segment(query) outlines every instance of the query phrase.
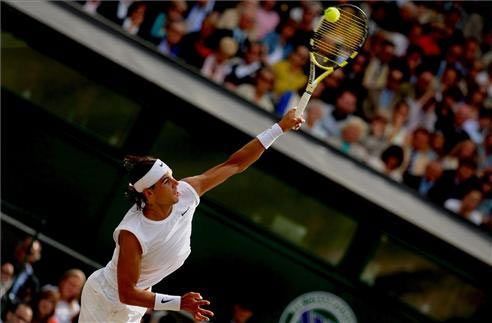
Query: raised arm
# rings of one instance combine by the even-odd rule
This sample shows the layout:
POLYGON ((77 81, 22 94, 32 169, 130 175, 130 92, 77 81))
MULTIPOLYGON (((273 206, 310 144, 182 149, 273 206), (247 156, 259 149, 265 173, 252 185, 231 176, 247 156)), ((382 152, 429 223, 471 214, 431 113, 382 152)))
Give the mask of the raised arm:
POLYGON ((242 172, 259 159, 263 153, 273 142, 277 138, 282 134, 292 129, 297 131, 305 120, 295 116, 295 108, 289 111, 280 121, 271 128, 259 135, 233 154, 224 162, 206 171, 203 174, 183 179, 191 185, 200 196, 222 183, 232 176, 242 172))

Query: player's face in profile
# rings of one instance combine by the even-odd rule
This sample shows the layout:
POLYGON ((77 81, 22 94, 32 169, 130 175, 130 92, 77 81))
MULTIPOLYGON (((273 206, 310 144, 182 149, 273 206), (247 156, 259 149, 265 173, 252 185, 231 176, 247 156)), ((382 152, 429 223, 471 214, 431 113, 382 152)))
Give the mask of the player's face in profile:
POLYGON ((156 195, 156 201, 160 204, 176 204, 179 200, 179 194, 177 190, 178 181, 172 177, 172 173, 168 173, 159 180, 154 187, 154 192, 156 195))

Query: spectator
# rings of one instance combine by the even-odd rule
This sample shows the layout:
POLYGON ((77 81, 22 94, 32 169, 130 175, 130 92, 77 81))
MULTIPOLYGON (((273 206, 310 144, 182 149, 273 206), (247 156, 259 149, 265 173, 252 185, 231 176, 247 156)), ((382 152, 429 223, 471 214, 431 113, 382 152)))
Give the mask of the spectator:
MULTIPOLYGON (((491 100, 492 102, 492 59, 491 61, 488 65, 487 70, 478 73, 475 79, 476 82, 480 87, 482 89, 487 93, 488 99, 489 100, 486 100, 485 104, 488 108, 492 108, 491 100), (487 101, 489 101, 488 105, 487 106, 487 101)), ((492 49, 490 52, 492 58, 492 49)), ((492 37, 492 32, 491 34, 491 39, 492 37)))
POLYGON ((7 262, 2 264, 1 268, 0 289, 0 298, 2 298, 12 285, 14 276, 14 267, 11 262, 7 262))
POLYGON ((7 298, 6 305, 16 303, 29 303, 39 290, 39 281, 34 272, 33 266, 41 257, 41 245, 39 241, 35 240, 31 237, 27 237, 17 244, 14 255, 15 258, 13 263, 14 267, 14 274, 15 276, 11 286, 6 295, 3 296, 7 298))
POLYGON ((456 88, 461 88, 460 84, 459 84, 461 77, 458 70, 454 67, 448 66, 444 71, 440 79, 439 86, 439 90, 441 93, 449 89, 456 88))
POLYGON ((428 196, 430 200, 439 205, 443 205, 446 200, 451 199, 461 199, 470 187, 474 187, 478 185, 478 179, 476 176, 477 164, 472 160, 461 160, 457 169, 455 170, 445 170, 442 175, 428 192, 428 196))
POLYGON ((326 112, 326 104, 322 101, 318 99, 311 99, 308 103, 305 114, 306 114, 306 120, 305 125, 303 128, 304 131, 318 138, 323 140, 327 138, 327 134, 321 126, 321 122, 326 112))
POLYGON ((71 323, 73 318, 80 312, 80 305, 79 300, 83 285, 84 285, 86 278, 85 274, 80 269, 70 269, 64 273, 59 282, 58 289, 60 297, 55 310, 55 316, 58 323, 71 323))
POLYGON ((273 65, 279 61, 287 58, 293 50, 293 46, 291 40, 295 33, 297 27, 297 23, 293 20, 289 19, 284 22, 281 22, 277 30, 269 33, 263 38, 263 41, 266 46, 267 52, 267 64, 273 65))
POLYGON ((159 12, 156 16, 150 27, 149 36, 149 40, 153 42, 158 43, 165 37, 166 31, 166 27, 170 24, 174 22, 184 22, 184 14, 187 9, 187 5, 186 1, 182 0, 173 0, 168 2, 156 3, 160 5, 159 12))
POLYGON ((238 27, 240 19, 242 13, 246 11, 250 11, 250 13, 255 13, 256 17, 256 12, 258 8, 258 0, 241 0, 235 7, 226 9, 222 14, 220 18, 217 26, 218 28, 227 29, 231 30, 238 27))
POLYGON ((459 215, 464 218, 477 225, 481 225, 484 221, 484 217, 482 213, 477 210, 477 208, 482 200, 483 196, 482 192, 477 188, 472 188, 466 192, 461 200, 454 198, 446 200, 444 206, 448 209, 459 215))
POLYGON ((123 22, 122 28, 132 35, 137 35, 142 36, 142 34, 139 34, 140 30, 140 27, 144 21, 145 17, 145 14, 147 10, 147 4, 144 2, 135 2, 129 7, 128 12, 128 16, 123 22))
POLYGON ((122 26, 124 21, 127 17, 129 8, 134 1, 135 0, 120 0, 118 1, 101 1, 101 2, 97 9, 97 12, 106 18, 121 26, 122 26))
POLYGON ((492 167, 492 132, 487 134, 484 141, 483 145, 479 147, 479 154, 480 168, 485 169, 483 168, 488 168, 492 167))
POLYGON ((372 57, 370 60, 364 75, 363 83, 364 87, 368 90, 379 90, 383 89, 386 85, 390 68, 390 64, 394 57, 394 46, 390 41, 384 40, 381 46, 377 48, 376 56, 372 57))
MULTIPOLYGON (((398 23, 399 30, 406 36, 409 32, 411 27, 417 20, 418 10, 416 4, 411 1, 407 1, 399 5, 399 16, 400 20, 398 23)), ((408 55, 408 50, 407 53, 408 55)))
POLYGON ((414 85, 417 81, 418 74, 419 70, 418 70, 422 63, 422 52, 418 47, 412 46, 407 49, 406 55, 399 59, 399 61, 397 64, 398 68, 402 71, 403 75, 403 81, 414 85))
POLYGON ((162 53, 170 56, 175 57, 179 56, 181 47, 181 41, 186 31, 186 27, 184 22, 170 22, 166 28, 166 34, 162 41, 159 44, 157 48, 162 53))
POLYGON ((178 55, 189 64, 200 69, 202 67, 204 62, 207 57, 213 54, 215 48, 219 47, 220 38, 220 34, 216 32, 216 28, 215 26, 220 15, 216 12, 212 12, 204 18, 200 31, 190 33, 184 36, 181 42, 181 49, 178 55))
POLYGON ((488 168, 484 170, 482 175, 480 179, 481 185, 481 190, 483 194, 483 199, 478 208, 479 211, 484 215, 486 219, 485 218, 486 225, 490 226, 492 223, 490 223, 492 220, 492 168, 488 168))
POLYGON ((429 162, 426 166, 423 176, 412 175, 409 173, 404 173, 403 180, 404 184, 417 191, 420 196, 426 198, 429 191, 434 185, 441 176, 443 171, 441 164, 437 161, 434 160, 429 162))
POLYGON ((404 153, 403 149, 399 146, 395 145, 390 145, 382 152, 379 158, 373 157, 369 157, 368 161, 368 165, 379 172, 384 174, 389 177, 398 182, 402 182, 402 174, 400 168, 403 162, 404 157, 404 153))
POLYGON ((226 75, 229 74, 231 69, 230 60, 235 54, 237 52, 238 46, 236 42, 233 38, 229 37, 225 37, 220 40, 218 49, 211 55, 206 58, 201 69, 201 73, 205 76, 218 83, 223 83, 226 75))
POLYGON ((418 46, 429 60, 435 61, 440 58, 441 53, 441 49, 439 45, 439 40, 441 31, 440 26, 436 24, 429 23, 422 25, 416 25, 411 29, 409 38, 410 44, 418 46))
POLYGON ((409 108, 408 104, 404 101, 399 101, 395 106, 393 110, 392 116, 389 123, 386 128, 386 137, 390 143, 402 146, 404 145, 406 137, 407 137, 408 129, 407 125, 409 116, 409 108))
POLYGON ((476 144, 470 140, 464 140, 457 144, 447 156, 443 160, 443 168, 447 170, 448 169, 457 169, 459 164, 460 160, 464 160, 466 159, 475 161, 473 162, 478 162, 478 153, 476 144))
POLYGON ((95 15, 97 12, 97 10, 101 3, 101 0, 88 0, 83 6, 84 11, 92 15, 95 15))
POLYGON ((478 40, 474 37, 470 37, 468 38, 467 38, 464 44, 463 57, 463 63, 464 67, 466 70, 466 72, 469 72, 472 67, 474 63, 480 56, 480 45, 478 40))
POLYGON ((438 160, 442 160, 444 159, 446 155, 445 146, 445 138, 441 131, 437 131, 432 133, 431 134, 430 144, 432 149, 436 154, 438 160))
POLYGON ((405 173, 414 176, 421 176, 424 172, 427 164, 432 160, 436 159, 437 155, 432 151, 430 144, 430 134, 428 130, 424 128, 418 128, 413 131, 411 138, 411 146, 406 149, 406 155, 407 157, 405 161, 405 173))
POLYGON ((321 4, 317 1, 307 0, 309 1, 301 1, 301 7, 293 8, 290 12, 290 18, 291 18, 298 22, 297 28, 292 40, 295 47, 301 45, 305 46, 309 46, 309 41, 314 33, 313 31, 315 27, 321 12, 322 8, 321 4))
POLYGON ((341 133, 341 129, 345 123, 352 117, 356 109, 357 102, 357 98, 354 93, 346 89, 341 92, 336 100, 335 106, 328 105, 328 110, 321 123, 321 126, 328 136, 340 137, 341 133))
POLYGON ((402 100, 403 96, 401 90, 401 86, 403 78, 403 72, 397 69, 392 69, 388 74, 388 78, 385 86, 381 89, 370 89, 364 106, 365 110, 365 116, 369 118, 373 117, 375 114, 382 115, 388 118, 391 116, 392 108, 397 102, 402 100))
MULTIPOLYGON (((356 93, 357 97, 361 98, 365 98, 367 94, 367 91, 362 84, 363 79, 365 70, 368 62, 368 57, 362 53, 357 55, 352 63, 344 69, 339 69, 334 72, 324 79, 324 82, 327 86, 326 96, 323 96, 327 103, 333 103, 333 99, 330 95, 330 92, 335 93, 337 92, 330 89, 337 89, 343 81, 344 87, 352 89, 356 93), (329 83, 334 83, 331 87, 329 83)), ((360 99, 361 106, 358 110, 362 111, 362 102, 365 102, 360 99)))
POLYGON ((280 17, 278 13, 274 10, 275 8, 276 0, 260 0, 260 6, 257 11, 256 22, 256 35, 257 39, 262 39, 269 33, 275 30, 280 21, 280 17))
MULTIPOLYGON (((436 97, 436 106, 435 110, 436 120, 434 125, 434 129, 444 134, 452 129, 454 121, 455 110, 458 105, 458 103, 462 101, 463 96, 460 90, 456 88, 450 89, 442 93, 442 98, 436 97)), ((446 154, 454 146, 446 142, 445 148, 446 154)))
POLYGON ((229 23, 224 25, 224 21, 222 20, 227 14, 229 10, 226 10, 221 17, 218 23, 218 28, 229 30, 227 36, 232 37, 238 44, 240 50, 244 51, 246 46, 249 41, 254 41, 259 40, 255 33, 257 7, 256 3, 245 4, 243 1, 242 5, 230 10, 236 10, 236 12, 238 15, 238 19, 237 24, 233 24, 229 25, 229 23))
POLYGON ((309 57, 309 50, 304 46, 300 45, 290 54, 288 59, 281 60, 273 66, 273 68, 276 78, 274 90, 275 95, 278 97, 283 93, 289 91, 296 91, 304 87, 307 81, 307 77, 304 71, 304 66, 308 63, 309 57))
POLYGON ((231 60, 231 70, 229 74, 225 77, 225 83, 226 87, 233 89, 239 85, 247 83, 252 84, 255 79, 257 71, 261 69, 265 65, 261 62, 264 54, 264 48, 261 42, 249 42, 246 46, 246 48, 242 58, 237 57, 231 60))
POLYGON ((32 322, 33 312, 31 308, 28 304, 24 303, 17 303, 9 308, 7 311, 6 316, 5 323, 28 323, 32 322))
POLYGON ((58 323, 58 321, 54 316, 57 303, 59 298, 59 294, 57 291, 50 289, 43 289, 36 297, 35 301, 33 305, 33 311, 34 313, 32 323, 58 323))
POLYGON ((436 120, 436 116, 434 111, 435 81, 434 75, 428 70, 424 70, 418 74, 415 86, 412 88, 406 101, 410 109, 409 114, 408 128, 410 129, 421 126, 433 131, 436 120))
POLYGON ((249 84, 245 83, 236 88, 236 92, 240 95, 253 102, 263 109, 272 113, 274 112, 274 105, 271 98, 271 91, 275 82, 275 78, 273 72, 270 68, 262 68, 257 74, 254 85, 249 84))
MULTIPOLYGON (((349 86, 348 82, 345 82, 345 72, 341 69, 337 69, 323 80, 317 87, 324 86, 320 94, 320 98, 328 104, 335 104, 336 100, 340 93, 344 89, 350 89, 355 95, 361 92, 356 88, 356 90, 349 86), (355 91, 359 91, 360 92, 355 92, 355 91)), ((357 108, 359 105, 357 103, 357 108)))
POLYGON ((362 143, 365 148, 370 156, 379 156, 382 152, 388 145, 387 139, 385 135, 385 131, 388 121, 384 116, 379 115, 375 115, 371 120, 369 131, 368 135, 364 138, 362 143))
POLYGON ((443 75, 446 68, 450 67, 455 69, 461 73, 465 73, 464 67, 462 66, 461 61, 463 53, 463 49, 462 45, 458 43, 453 43, 448 49, 444 58, 440 62, 438 68, 436 72, 436 77, 439 78, 443 75))
POLYGON ((187 33, 196 32, 200 30, 203 22, 208 15, 212 12, 215 5, 215 0, 197 0, 191 7, 187 15, 185 20, 187 33))
POLYGON ((470 139, 470 137, 464 128, 464 123, 472 117, 472 112, 469 106, 463 104, 457 108, 452 119, 452 123, 442 124, 441 129, 446 139, 446 150, 449 151, 453 147, 460 142, 464 140, 470 139))
POLYGON ((367 152, 361 143, 366 134, 367 130, 367 124, 363 120, 359 118, 354 116, 344 123, 341 129, 340 137, 328 137, 327 139, 329 143, 340 149, 343 153, 347 154, 360 161, 365 161, 367 158, 367 152))

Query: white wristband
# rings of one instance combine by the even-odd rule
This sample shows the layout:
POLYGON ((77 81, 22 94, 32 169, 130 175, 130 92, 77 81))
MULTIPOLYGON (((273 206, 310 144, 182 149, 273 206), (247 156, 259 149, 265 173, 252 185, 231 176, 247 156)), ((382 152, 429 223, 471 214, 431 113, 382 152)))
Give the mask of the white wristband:
POLYGON ((279 123, 275 123, 272 127, 264 131, 257 136, 258 139, 265 149, 267 149, 273 144, 275 140, 283 134, 283 130, 282 129, 278 124, 279 123))
POLYGON ((155 297, 154 310, 163 310, 180 311, 181 302, 181 298, 180 296, 176 296, 163 294, 155 293, 155 297))

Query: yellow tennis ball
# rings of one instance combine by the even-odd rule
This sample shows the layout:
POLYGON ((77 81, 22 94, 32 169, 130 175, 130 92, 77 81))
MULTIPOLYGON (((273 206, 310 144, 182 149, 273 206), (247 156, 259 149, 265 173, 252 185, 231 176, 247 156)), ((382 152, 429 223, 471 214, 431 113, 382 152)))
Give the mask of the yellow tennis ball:
POLYGON ((339 20, 340 16, 340 12, 337 8, 333 7, 330 7, 326 9, 324 13, 324 17, 328 22, 333 23, 339 20))

